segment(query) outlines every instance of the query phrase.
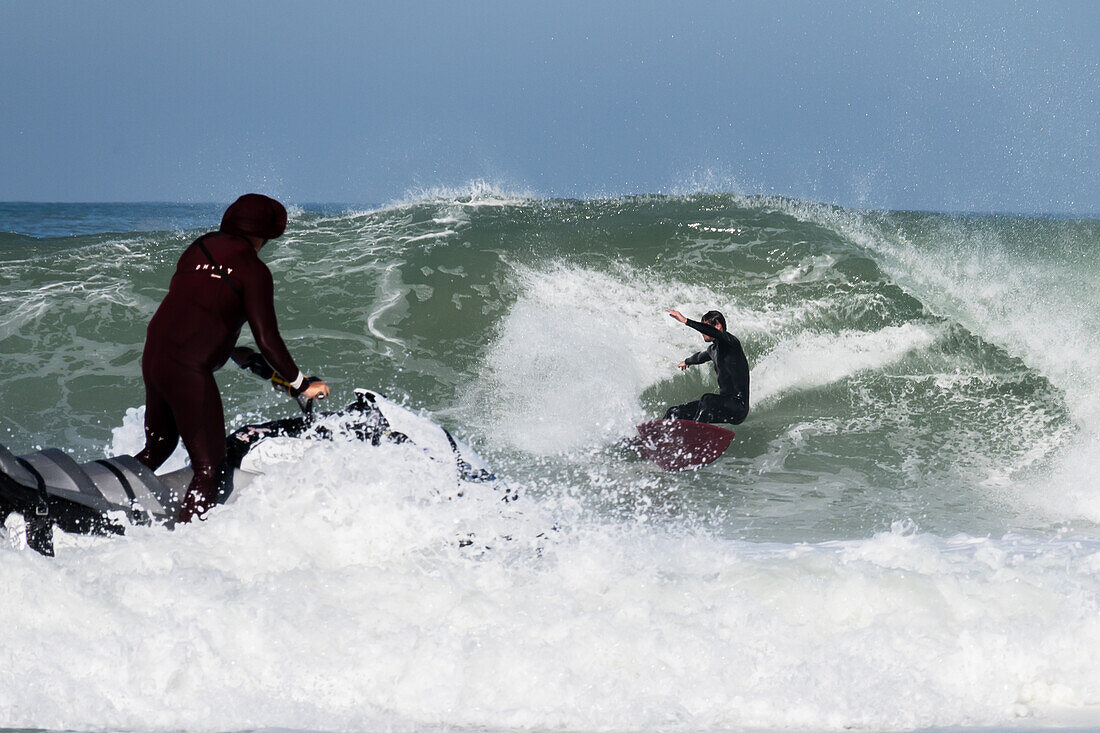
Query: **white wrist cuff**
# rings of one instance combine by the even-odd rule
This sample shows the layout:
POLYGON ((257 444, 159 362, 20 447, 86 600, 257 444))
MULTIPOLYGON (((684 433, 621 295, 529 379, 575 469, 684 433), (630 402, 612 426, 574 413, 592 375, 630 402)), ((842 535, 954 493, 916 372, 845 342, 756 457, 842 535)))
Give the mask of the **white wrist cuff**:
POLYGON ((303 372, 299 371, 298 377, 291 383, 291 387, 296 390, 300 389, 306 378, 303 372))

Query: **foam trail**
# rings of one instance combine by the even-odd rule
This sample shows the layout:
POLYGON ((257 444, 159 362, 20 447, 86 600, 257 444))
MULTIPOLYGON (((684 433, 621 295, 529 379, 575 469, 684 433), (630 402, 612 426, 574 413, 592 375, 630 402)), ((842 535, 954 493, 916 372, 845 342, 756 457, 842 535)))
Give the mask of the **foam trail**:
POLYGON ((795 338, 782 342, 756 365, 752 373, 754 403, 763 403, 794 390, 818 388, 833 383, 862 371, 878 369, 897 361, 913 351, 927 348, 936 340, 936 329, 910 324, 906 324, 869 333, 849 331, 829 335, 808 333, 800 333, 795 338))

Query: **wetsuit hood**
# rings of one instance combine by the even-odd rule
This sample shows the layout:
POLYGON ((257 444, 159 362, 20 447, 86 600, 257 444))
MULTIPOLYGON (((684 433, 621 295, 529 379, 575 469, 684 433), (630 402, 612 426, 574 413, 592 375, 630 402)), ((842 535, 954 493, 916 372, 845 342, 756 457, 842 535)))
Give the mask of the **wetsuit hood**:
POLYGON ((280 202, 260 194, 250 193, 242 196, 227 208, 223 216, 220 227, 221 232, 230 234, 259 237, 266 240, 276 238, 282 235, 286 229, 287 219, 286 209, 280 202))

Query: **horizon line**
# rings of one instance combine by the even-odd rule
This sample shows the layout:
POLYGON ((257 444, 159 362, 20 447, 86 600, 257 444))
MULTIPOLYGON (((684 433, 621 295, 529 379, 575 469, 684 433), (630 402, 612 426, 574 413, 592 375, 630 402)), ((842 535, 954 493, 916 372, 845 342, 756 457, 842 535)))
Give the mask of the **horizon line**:
MULTIPOLYGON (((890 208, 883 206, 861 206, 806 199, 784 194, 747 194, 724 191, 698 191, 684 194, 656 193, 630 193, 589 198, 562 196, 534 197, 534 200, 559 200, 594 201, 641 196, 663 196, 674 198, 696 195, 728 195, 749 198, 757 197, 764 198, 776 196, 797 201, 803 201, 857 211, 869 211, 903 213, 919 213, 962 216, 990 216, 1083 219, 1100 219, 1100 210, 1087 212, 1047 211, 1017 211, 1005 209, 933 209, 913 207, 890 208)), ((36 205, 67 205, 84 206, 107 205, 163 205, 186 206, 223 206, 232 201, 226 200, 191 201, 147 200, 124 201, 120 200, 85 201, 41 200, 0 200, 0 206, 25 204, 36 205)), ((387 202, 317 201, 283 201, 293 206, 329 206, 362 207, 377 209, 408 202, 393 201, 387 202)))

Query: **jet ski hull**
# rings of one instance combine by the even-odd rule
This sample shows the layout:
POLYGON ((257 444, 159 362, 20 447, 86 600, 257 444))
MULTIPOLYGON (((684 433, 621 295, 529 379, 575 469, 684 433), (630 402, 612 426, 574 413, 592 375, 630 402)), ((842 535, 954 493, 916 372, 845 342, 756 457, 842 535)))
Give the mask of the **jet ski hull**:
MULTIPOLYGON (((28 546, 45 555, 53 555, 52 528, 56 526, 69 533, 96 535, 124 534, 126 526, 156 524, 174 527, 192 476, 191 467, 158 476, 132 456, 118 456, 79 464, 63 451, 51 448, 17 457, 0 444, 0 525, 10 513, 22 513, 26 524, 28 546)), ((244 457, 262 441, 275 437, 330 439, 336 436, 324 418, 338 416, 341 433, 373 444, 415 442, 436 459, 454 463, 458 482, 496 482, 486 463, 465 444, 454 439, 446 429, 368 390, 356 390, 356 400, 339 413, 286 419, 242 427, 227 436, 227 460, 230 477, 219 493, 218 504, 232 501, 236 491, 251 482, 258 474, 240 469, 244 457)), ((504 500, 516 498, 505 487, 504 500)))

